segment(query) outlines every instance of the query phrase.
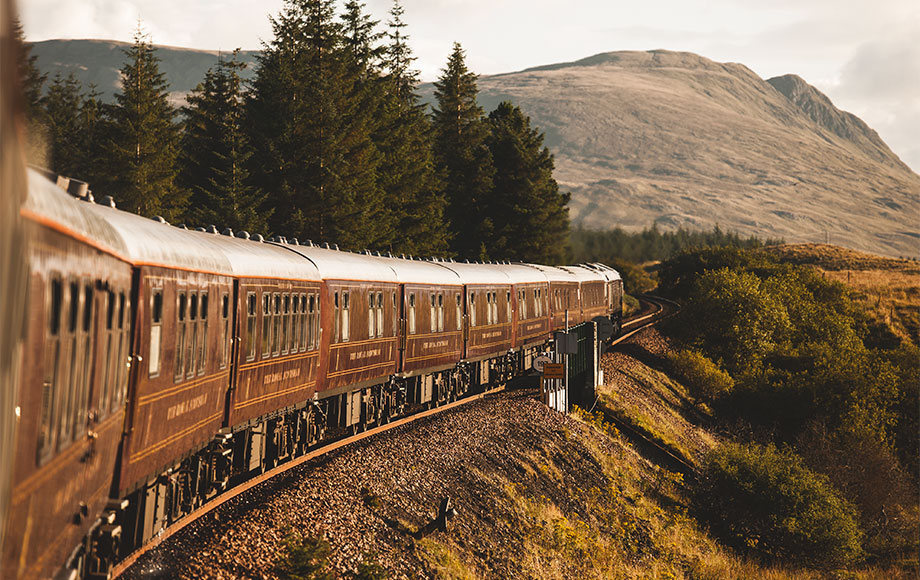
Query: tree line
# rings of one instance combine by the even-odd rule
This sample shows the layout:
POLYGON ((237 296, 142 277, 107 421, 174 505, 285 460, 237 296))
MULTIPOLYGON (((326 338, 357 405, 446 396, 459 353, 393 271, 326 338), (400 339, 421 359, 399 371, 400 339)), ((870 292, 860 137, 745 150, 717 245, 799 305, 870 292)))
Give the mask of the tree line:
POLYGON ((429 112, 417 93, 419 82, 399 0, 394 1, 385 27, 371 17, 360 0, 348 0, 338 15, 333 0, 286 0, 281 12, 272 18, 273 39, 263 44, 253 79, 244 82, 237 52, 221 57, 178 110, 169 101, 169 88, 150 40, 138 29, 121 70, 121 87, 113 103, 104 103, 95 87, 84 88, 72 75, 43 76, 27 48, 21 54, 20 67, 30 131, 45 146, 48 169, 89 182, 95 193, 113 195, 121 209, 192 226, 207 226, 337 244, 344 249, 388 251, 393 253, 477 260, 506 260, 560 263, 568 259, 568 193, 561 192, 553 177, 554 161, 542 134, 516 105, 505 101, 488 115, 477 105, 477 76, 468 69, 463 48, 456 43, 435 85, 436 103, 429 112))

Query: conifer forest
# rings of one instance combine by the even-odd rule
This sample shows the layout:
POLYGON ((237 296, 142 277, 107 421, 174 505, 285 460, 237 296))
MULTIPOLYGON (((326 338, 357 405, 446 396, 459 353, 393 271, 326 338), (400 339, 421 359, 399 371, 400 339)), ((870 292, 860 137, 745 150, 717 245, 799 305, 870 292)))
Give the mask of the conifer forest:
POLYGON ((20 59, 30 134, 47 169, 88 183, 96 196, 111 195, 122 209, 192 227, 207 227, 334 244, 342 249, 475 260, 513 260, 561 264, 568 256, 568 193, 561 192, 553 176, 554 161, 539 131, 518 107, 506 101, 489 114, 477 105, 477 76, 466 67, 464 49, 456 42, 436 83, 436 104, 429 110, 416 93, 419 81, 399 0, 395 0, 384 22, 374 19, 360 0, 348 0, 339 14, 332 0, 286 0, 282 11, 271 18, 273 38, 264 42, 252 79, 243 80, 237 51, 221 56, 178 110, 169 102, 170 88, 159 68, 155 46, 139 25, 132 45, 125 49, 121 88, 112 104, 103 102, 95 86, 84 87, 72 76, 42 75, 27 48, 20 59))

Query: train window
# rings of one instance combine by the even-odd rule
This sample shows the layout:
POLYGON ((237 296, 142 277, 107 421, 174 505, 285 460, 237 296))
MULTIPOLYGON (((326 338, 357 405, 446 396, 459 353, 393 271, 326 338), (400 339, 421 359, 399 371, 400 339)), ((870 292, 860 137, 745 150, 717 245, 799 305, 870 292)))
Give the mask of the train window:
POLYGON ((196 358, 197 362, 197 371, 200 376, 207 371, 208 333, 208 310, 209 302, 207 293, 201 293, 200 298, 199 323, 200 327, 198 341, 198 354, 196 358))
POLYGON ((282 306, 281 295, 278 293, 274 293, 272 297, 273 299, 273 317, 272 346, 272 356, 279 356, 281 349, 281 334, 282 312, 282 306))
POLYGON ((368 308, 368 337, 373 339, 376 335, 376 311, 375 294, 372 292, 369 293, 368 308))
POLYGON ((220 333, 220 349, 219 370, 226 368, 229 356, 229 346, 230 342, 229 337, 229 297, 227 293, 221 295, 221 310, 220 333))
POLYGON ((199 297, 197 293, 192 293, 189 298, 189 320, 188 325, 189 329, 188 333, 189 337, 187 341, 187 351, 185 359, 187 377, 190 378, 194 375, 197 368, 198 358, 198 341, 199 335, 198 322, 198 313, 199 297))
POLYGON ((392 336, 397 336, 398 314, 397 302, 396 295, 395 291, 391 293, 391 298, 393 307, 392 318, 392 336))
POLYGON ((55 394, 59 387, 58 382, 58 368, 60 356, 61 344, 60 336, 63 295, 63 286, 60 278, 52 278, 50 286, 48 311, 48 333, 45 345, 44 371, 41 398, 40 422, 38 442, 38 458, 39 464, 51 455, 54 444, 52 426, 55 394))
POLYGON ((308 348, 311 350, 315 348, 316 344, 316 298, 314 294, 310 294, 308 301, 308 348))
POLYGON ((185 321, 187 309, 187 297, 185 293, 179 293, 177 299, 177 322, 176 345, 176 350, 175 354, 176 358, 174 369, 174 376, 177 381, 182 378, 184 370, 184 364, 186 329, 185 321))
POLYGON ((333 316, 334 326, 333 337, 333 341, 337 343, 340 341, 340 312, 339 293, 335 291, 334 296, 334 311, 333 316))
POLYGON ((442 332, 444 329, 444 299, 443 294, 439 293, 438 296, 438 313, 437 311, 438 321, 437 328, 438 332, 442 332))
POLYGON ((377 296, 377 302, 376 319, 377 333, 376 335, 378 338, 383 336, 384 307, 383 302, 383 293, 378 291, 377 296))
POLYGON ((476 326, 476 307, 475 292, 471 292, 469 295, 469 314, 470 326, 472 327, 476 326))
POLYGON ((432 292, 430 295, 430 332, 435 333, 437 326, 436 295, 432 292))
POLYGON ((160 370, 160 358, 162 323, 162 308, 163 302, 162 289, 155 289, 152 294, 150 310, 151 314, 150 337, 150 347, 148 361, 149 376, 154 377, 158 375, 160 370))
POLYGON ((491 326, 494 322, 493 317, 493 311, 492 307, 493 299, 493 293, 487 291, 486 296, 486 324, 491 326))
POLYGON ((76 382, 75 389, 76 402, 74 406, 73 436, 75 440, 79 433, 86 428, 89 414, 89 402, 94 337, 93 296, 94 292, 92 284, 85 284, 83 290, 83 321, 79 343, 81 363, 75 378, 76 382))
POLYGON ((416 322, 415 299, 415 294, 410 292, 409 297, 408 322, 409 330, 410 335, 416 333, 416 322))
POLYGON ((343 342, 347 342, 350 338, 350 323, 349 308, 350 310, 349 299, 350 293, 345 290, 342 294, 342 302, 341 315, 342 319, 341 324, 341 336, 343 342))
POLYGON ((512 308, 511 291, 506 291, 506 300, 505 304, 506 308, 506 315, 505 322, 510 322, 512 318, 512 308))
POLYGON ((102 372, 101 388, 96 403, 97 408, 102 416, 108 413, 111 396, 111 391, 114 368, 113 364, 115 356, 113 352, 114 340, 113 331, 116 299, 114 291, 108 290, 101 295, 104 301, 105 321, 101 359, 103 367, 102 372))
POLYGON ((291 297, 291 326, 290 349, 290 353, 297 353, 300 347, 300 335, 302 326, 301 307, 301 295, 293 294, 291 297))
POLYGON ((127 352, 128 344, 128 335, 129 327, 126 320, 130 306, 127 302, 125 292, 121 291, 118 296, 118 320, 117 325, 119 330, 117 355, 115 361, 115 380, 113 409, 120 407, 124 400, 127 388, 127 374, 129 365, 127 352))
POLYGON ((284 294, 282 297, 282 322, 280 352, 282 354, 287 354, 289 351, 290 342, 291 312, 290 294, 284 294))
POLYGON ((455 313, 456 319, 456 329, 461 331, 462 325, 462 299, 460 293, 456 293, 455 295, 456 309, 455 313))
POLYGON ((309 322, 307 314, 307 298, 306 294, 301 293, 296 301, 299 303, 299 315, 300 321, 297 341, 295 346, 299 352, 304 352, 307 348, 307 326, 309 322))
POLYGON ((271 347, 271 321, 272 317, 271 312, 271 294, 267 292, 263 292, 262 296, 263 300, 262 309, 262 336, 261 334, 262 349, 261 358, 266 358, 270 355, 271 347))
POLYGON ((251 361, 255 359, 256 343, 256 327, 257 297, 255 292, 247 292, 247 324, 246 328, 247 350, 246 360, 251 361))
POLYGON ((519 293, 520 306, 521 314, 521 319, 524 320, 528 319, 528 308, 526 290, 521 290, 519 293))

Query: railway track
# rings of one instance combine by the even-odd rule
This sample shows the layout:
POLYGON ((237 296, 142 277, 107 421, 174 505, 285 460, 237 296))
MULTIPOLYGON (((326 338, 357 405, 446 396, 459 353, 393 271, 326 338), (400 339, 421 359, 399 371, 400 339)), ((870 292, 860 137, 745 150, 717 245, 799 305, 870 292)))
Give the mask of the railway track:
MULTIPOLYGON (((476 395, 470 396, 448 404, 423 411, 349 437, 344 438, 319 447, 301 456, 280 465, 235 487, 228 490, 193 512, 166 528, 161 534, 126 557, 114 567, 112 577, 116 578, 125 573, 140 558, 186 527, 233 499, 269 480, 307 462, 346 446, 406 424, 479 400, 487 396, 501 392, 506 388, 501 386, 476 395)), ((639 302, 648 305, 640 314, 624 322, 621 336, 611 342, 611 346, 616 345, 639 331, 674 314, 676 304, 668 300, 652 296, 641 296, 639 302)))
POLYGON ((499 393, 505 390, 505 386, 500 386, 475 395, 469 396, 447 404, 432 408, 330 443, 317 448, 299 457, 295 458, 228 490, 168 527, 154 539, 136 550, 118 563, 113 569, 112 579, 117 578, 128 570, 140 557, 154 549, 169 538, 196 521, 229 501, 277 476, 316 458, 332 452, 336 450, 390 430, 439 413, 480 400, 487 396, 499 393))

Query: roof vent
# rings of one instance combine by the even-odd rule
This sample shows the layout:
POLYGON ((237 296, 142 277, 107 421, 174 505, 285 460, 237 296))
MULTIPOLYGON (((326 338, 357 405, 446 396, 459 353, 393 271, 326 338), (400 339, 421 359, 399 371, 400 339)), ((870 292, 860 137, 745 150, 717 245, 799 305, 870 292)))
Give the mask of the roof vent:
POLYGON ((256 234, 249 239, 251 239, 257 242, 264 242, 264 239, 262 235, 260 234, 256 234))
POLYGON ((180 228, 178 229, 188 230, 188 229, 187 225, 183 223, 176 227, 180 228))
POLYGON ((314 247, 312 240, 308 239, 302 244, 300 244, 310 247, 314 247))
POLYGON ((391 251, 388 251, 387 254, 388 257, 392 258, 394 257, 391 251))
POLYGON ((236 234, 237 238, 246 240, 250 239, 250 234, 246 231, 242 231, 236 234))
POLYGON ((292 237, 294 238, 291 238, 290 243, 292 245, 300 245, 298 240, 296 237, 292 237))
POLYGON ((162 224, 167 224, 168 226, 168 222, 161 216, 158 215, 151 218, 155 221, 162 224))
POLYGON ((117 206, 113 197, 109 195, 106 195, 102 197, 101 204, 109 207, 114 208, 117 206))
POLYGON ((203 227, 199 226, 200 227, 196 227, 194 231, 206 233, 207 230, 203 227))
POLYGON ((212 224, 210 225, 209 225, 207 229, 207 233, 215 234, 219 234, 219 232, 216 226, 212 224))
POLYGON ((340 250, 338 244, 334 244, 334 248, 337 252, 338 251, 340 250))
POLYGON ((228 227, 224 229, 221 233, 222 235, 230 237, 235 237, 232 229, 228 227))
POLYGON ((331 249, 329 243, 327 242, 323 242, 321 247, 322 247, 326 249, 331 249))
POLYGON ((83 201, 91 203, 95 203, 95 199, 91 191, 87 190, 86 189, 85 195, 84 195, 78 198, 83 201))

